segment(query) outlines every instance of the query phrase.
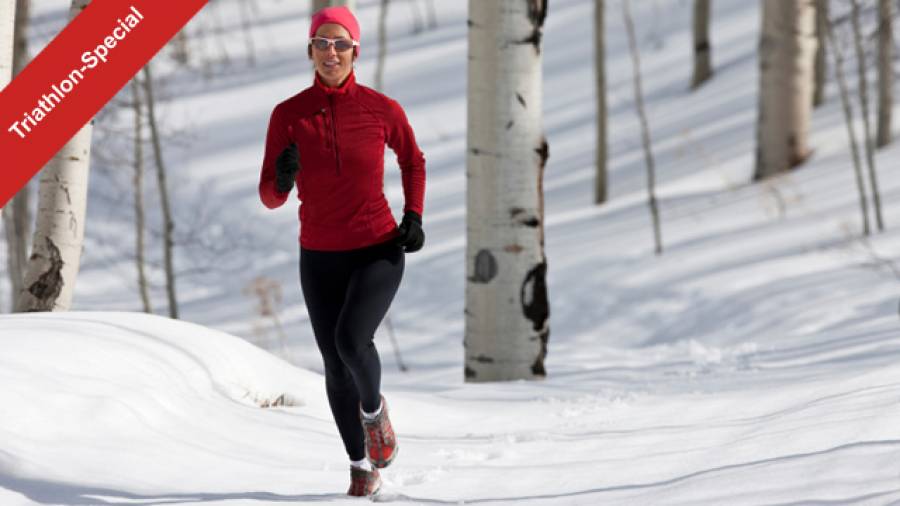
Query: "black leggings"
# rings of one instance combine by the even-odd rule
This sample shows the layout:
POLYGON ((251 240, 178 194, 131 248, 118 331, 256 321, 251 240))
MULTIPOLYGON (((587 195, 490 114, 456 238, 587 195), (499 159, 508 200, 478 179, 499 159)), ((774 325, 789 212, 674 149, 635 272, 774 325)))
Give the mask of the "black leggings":
POLYGON ((400 285, 404 268, 404 251, 391 241, 363 248, 346 251, 314 251, 300 248, 300 283, 315 337, 324 362, 327 395, 331 409, 346 450, 352 461, 365 458, 364 436, 359 417, 359 407, 370 413, 379 408, 380 395, 381 364, 373 339, 376 330, 386 313, 400 285))

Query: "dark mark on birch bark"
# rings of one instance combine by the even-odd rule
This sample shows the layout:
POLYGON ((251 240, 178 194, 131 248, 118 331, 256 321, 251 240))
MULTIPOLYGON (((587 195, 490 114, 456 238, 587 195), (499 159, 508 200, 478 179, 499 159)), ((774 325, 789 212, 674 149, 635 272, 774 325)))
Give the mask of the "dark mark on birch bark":
POLYGON ((477 254, 475 258, 475 265, 474 274, 470 279, 470 281, 478 283, 489 283, 497 274, 498 268, 496 258, 486 249, 482 249, 477 254))
POLYGON ((532 44, 537 54, 541 53, 542 30, 547 13, 548 0, 525 0, 528 8, 528 18, 532 25, 532 33, 527 37, 516 43, 520 44, 532 44))
POLYGON ((541 344, 541 349, 532 366, 532 373, 538 376, 545 376, 546 372, 543 363, 546 356, 549 331, 547 324, 549 316, 549 305, 546 281, 547 265, 545 260, 529 271, 524 280, 520 292, 520 298, 524 315, 532 322, 533 330, 537 331, 541 344))
POLYGON ((27 310, 30 312, 52 311, 64 283, 61 273, 64 264, 59 250, 50 238, 45 238, 47 250, 49 257, 49 269, 40 275, 38 279, 27 288, 28 292, 35 298, 35 303, 27 310))

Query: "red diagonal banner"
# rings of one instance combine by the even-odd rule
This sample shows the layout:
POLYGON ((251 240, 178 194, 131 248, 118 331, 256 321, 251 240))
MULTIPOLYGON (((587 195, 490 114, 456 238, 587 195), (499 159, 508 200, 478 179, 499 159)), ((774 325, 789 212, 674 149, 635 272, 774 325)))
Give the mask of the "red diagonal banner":
POLYGON ((93 0, 0 94, 0 207, 4 206, 25 183, 144 66, 209 0, 93 0))

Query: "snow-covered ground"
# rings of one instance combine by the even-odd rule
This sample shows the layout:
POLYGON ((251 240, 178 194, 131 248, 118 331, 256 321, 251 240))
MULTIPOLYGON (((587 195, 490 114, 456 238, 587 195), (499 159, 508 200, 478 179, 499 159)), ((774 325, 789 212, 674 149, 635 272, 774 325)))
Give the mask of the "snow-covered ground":
MULTIPOLYGON (((887 232, 863 240, 845 128, 834 86, 813 119, 811 161, 792 174, 751 186, 756 108, 758 1, 716 0, 712 28, 715 79, 690 93, 690 1, 658 0, 632 2, 641 45, 644 82, 657 166, 665 253, 655 257, 644 189, 644 168, 619 1, 608 2, 611 201, 602 207, 592 206, 594 119, 591 0, 553 0, 544 37, 545 125, 551 150, 545 178, 551 329, 546 381, 472 385, 463 383, 466 2, 437 1, 439 27, 415 35, 407 2, 393 3, 385 91, 405 106, 428 161, 424 251, 408 256, 406 275, 390 315, 409 372, 401 373, 386 331, 377 335, 385 370, 384 389, 403 450, 385 474, 383 499, 401 503, 655 504, 900 504, 900 200, 900 143, 877 154, 887 232)), ((73 314, 0 315, 0 504, 277 504, 320 501, 346 503, 347 463, 328 410, 319 360, 297 283, 296 207, 288 205, 272 213, 257 203, 256 184, 266 124, 272 105, 309 84, 311 75, 302 44, 308 2, 260 1, 254 31, 256 66, 242 60, 243 36, 228 41, 231 61, 213 80, 173 76, 166 85, 165 119, 181 136, 168 150, 180 215, 221 251, 180 255, 182 322, 141 314, 132 263, 129 195, 115 184, 130 177, 108 169, 95 175, 85 256, 73 314), (278 343, 272 321, 258 318, 244 288, 259 275, 282 287, 285 344, 278 343)), ((366 84, 374 72, 377 0, 358 0, 364 40, 358 76, 366 84)), ((64 21, 66 1, 39 0, 34 40, 50 38, 64 21)), ((403 203, 398 170, 390 156, 385 187, 396 212, 403 203)), ((226 1, 217 13, 223 26, 240 25, 226 1)), ((154 308, 165 311, 164 291, 155 288, 154 308)))

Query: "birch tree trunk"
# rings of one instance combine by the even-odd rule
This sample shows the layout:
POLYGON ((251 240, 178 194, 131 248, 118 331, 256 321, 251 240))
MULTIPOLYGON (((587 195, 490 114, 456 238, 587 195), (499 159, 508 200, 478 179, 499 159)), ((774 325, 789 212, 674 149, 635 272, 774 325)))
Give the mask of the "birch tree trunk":
POLYGON ((465 381, 477 382, 543 378, 546 374, 544 364, 549 333, 549 305, 547 291, 547 264, 544 249, 543 171, 548 155, 548 147, 542 129, 542 98, 541 37, 547 6, 546 0, 469 0, 468 125, 467 150, 467 222, 465 340, 465 381))
POLYGON ((426 8, 428 15, 428 24, 429 28, 436 28, 438 24, 437 19, 436 10, 434 0, 425 0, 426 8))
MULTIPOLYGON (((66 311, 71 307, 75 283, 79 270, 85 223, 93 119, 79 130, 41 171, 38 195, 37 223, 32 243, 33 247, 24 278, 24 288, 17 302, 17 311, 66 311)), ((73 0, 69 12, 70 21, 89 4, 91 0, 73 0)))
POLYGON ((607 102, 605 56, 605 0, 595 0, 595 66, 596 84, 597 118, 596 172, 594 198, 594 202, 599 205, 608 199, 607 155, 608 146, 607 133, 607 102))
POLYGON ((817 45, 815 61, 813 106, 817 107, 823 104, 827 73, 826 44, 826 36, 820 28, 825 23, 829 23, 829 0, 816 0, 816 33, 817 45))
MULTIPOLYGON (((12 288, 11 307, 14 312, 20 294, 24 286, 24 275, 27 264, 29 247, 32 231, 32 219, 30 207, 31 195, 31 184, 28 183, 18 191, 7 206, 2 212, 7 241, 8 257, 8 270, 12 288)), ((16 0, 14 33, 13 37, 12 77, 17 76, 29 61, 27 41, 27 29, 29 22, 30 0, 16 0)))
POLYGON ((349 7, 352 11, 356 12, 356 0, 312 0, 312 13, 318 12, 320 10, 326 7, 333 6, 345 6, 349 7))
POLYGON ((16 0, 0 0, 0 91, 11 81, 13 66, 14 41, 16 0))
POLYGON ((13 53, 13 76, 18 75, 28 62, 27 30, 29 22, 30 8, 30 0, 16 0, 15 12, 14 37, 13 42, 14 46, 13 53))
POLYGON ((711 46, 709 38, 709 30, 711 3, 710 0, 695 0, 694 4, 693 25, 694 70, 691 87, 695 89, 712 76, 711 55, 711 46))
POLYGON ((11 309, 15 311, 16 304, 24 285, 24 275, 28 260, 28 252, 32 221, 30 207, 30 183, 26 183, 16 194, 2 211, 3 224, 7 243, 7 267, 12 290, 11 309))
MULTIPOLYGON (((17 0, 0 0, 0 91, 7 86, 11 80, 13 71, 14 38, 17 0)), ((3 226, 6 234, 8 251, 7 259, 12 293, 12 303, 14 309, 16 295, 21 289, 21 279, 18 275, 15 234, 12 201, 2 209, 3 226)))
POLYGON ((137 76, 132 79, 131 86, 134 114, 134 132, 135 136, 134 145, 134 203, 136 238, 136 268, 138 276, 138 286, 144 312, 153 314, 145 269, 145 249, 144 245, 145 223, 145 214, 143 192, 144 159, 143 148, 143 108, 137 76))
POLYGON ((418 0, 409 0, 408 3, 412 11, 413 17, 413 33, 416 34, 420 33, 424 28, 424 24, 420 10, 418 4, 418 0))
POLYGON ((868 86, 865 51, 863 47, 859 15, 860 11, 859 0, 851 0, 852 10, 851 18, 854 36, 853 38, 857 56, 859 87, 866 159, 875 212, 876 222, 879 231, 884 231, 884 226, 881 207, 881 202, 874 153, 875 147, 870 125, 868 86))
POLYGON ((178 32, 169 43, 172 50, 173 59, 181 66, 187 66, 190 61, 190 54, 188 38, 186 28, 184 28, 178 32))
POLYGON ((381 0, 381 5, 379 14, 378 29, 378 34, 379 48, 375 75, 374 80, 374 88, 379 91, 383 91, 383 81, 384 69, 386 61, 387 51, 387 29, 386 24, 389 5, 389 0, 381 0))
POLYGON ((170 317, 176 320, 179 316, 179 312, 175 287, 176 281, 174 269, 174 229, 175 225, 172 216, 166 178, 166 171, 162 154, 161 139, 156 118, 151 61, 143 67, 144 80, 143 85, 146 97, 147 115, 150 129, 153 152, 157 170, 157 179, 163 216, 164 238, 164 258, 166 282, 166 287, 170 317))
POLYGON ((241 26, 248 54, 248 61, 251 66, 256 66, 256 55, 255 44, 252 32, 252 27, 254 23, 254 13, 253 11, 254 5, 246 0, 239 0, 240 15, 241 21, 241 26))
MULTIPOLYGON (((418 4, 419 0, 408 0, 407 3, 411 8, 413 19, 413 33, 416 34, 420 33, 426 26, 423 16, 418 4)), ((437 21, 434 0, 424 0, 427 18, 427 24, 428 28, 433 28, 437 26, 437 21)))
POLYGON ((763 0, 762 31, 759 47, 760 80, 759 93, 759 111, 757 123, 757 143, 756 166, 753 180, 759 180, 789 170, 805 161, 809 154, 807 143, 812 104, 814 56, 817 44, 814 29, 816 20, 814 4, 808 0, 763 0))
POLYGON ((890 144, 892 136, 893 78, 893 55, 892 22, 893 10, 890 0, 879 0, 878 58, 878 81, 879 93, 878 122, 876 140, 876 146, 880 148, 890 144))
POLYGON ((834 72, 838 87, 844 114, 853 163, 856 184, 858 191, 864 235, 869 236, 871 231, 868 210, 868 206, 859 151, 853 124, 853 112, 845 77, 843 71, 843 52, 834 35, 830 21, 826 18, 819 18, 818 23, 818 29, 826 35, 833 61, 834 72))
POLYGON ((661 234, 661 230, 657 200, 655 194, 655 164, 652 149, 649 127, 644 106, 641 79, 639 51, 637 45, 633 21, 630 11, 630 0, 623 0, 623 13, 633 65, 633 83, 636 107, 641 126, 642 138, 647 176, 648 202, 652 220, 655 251, 656 255, 661 255, 663 250, 661 234))

